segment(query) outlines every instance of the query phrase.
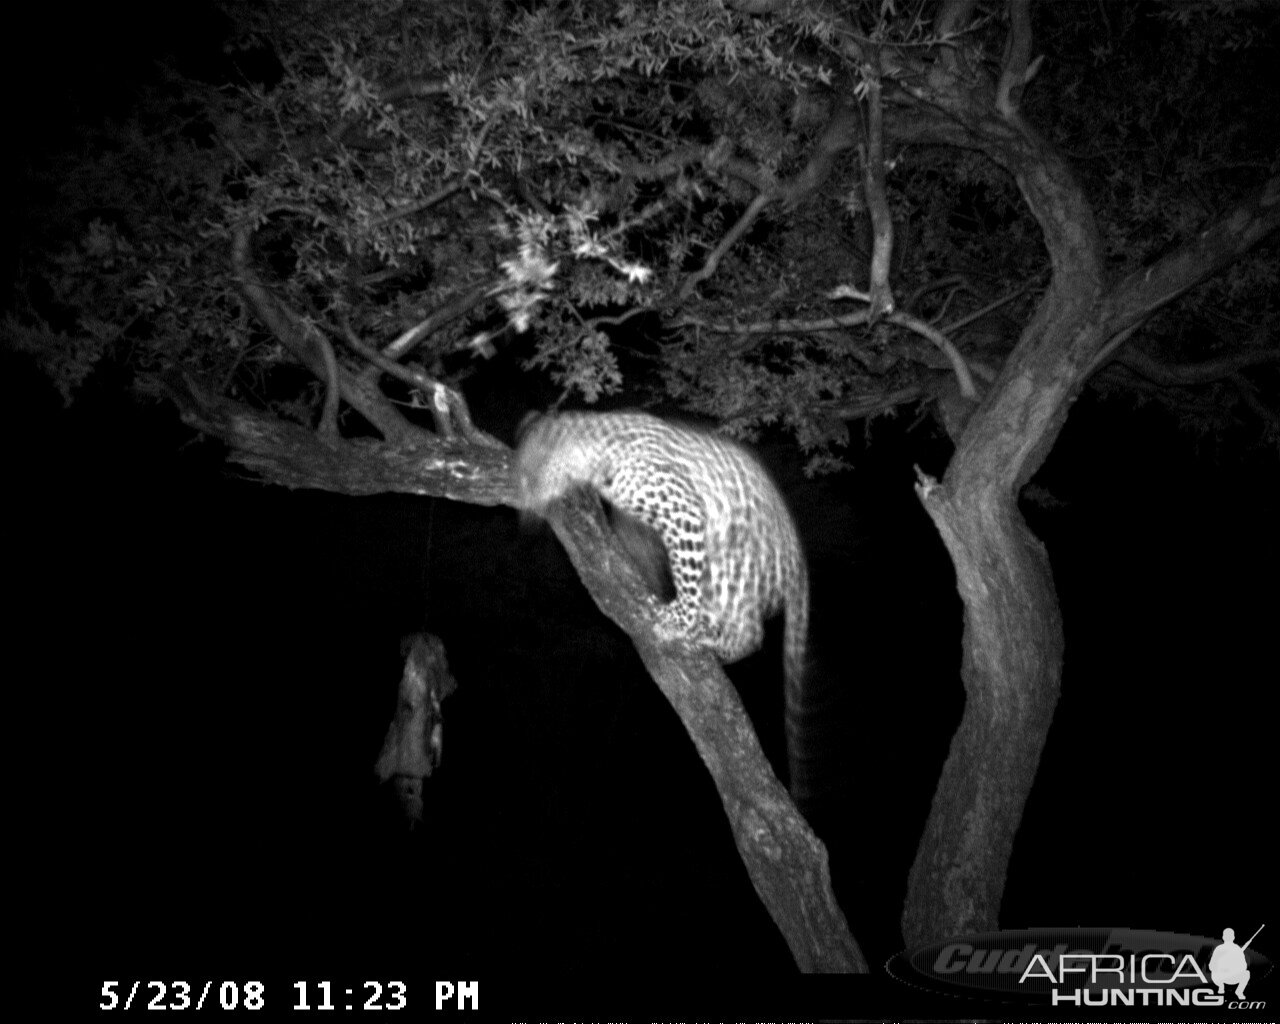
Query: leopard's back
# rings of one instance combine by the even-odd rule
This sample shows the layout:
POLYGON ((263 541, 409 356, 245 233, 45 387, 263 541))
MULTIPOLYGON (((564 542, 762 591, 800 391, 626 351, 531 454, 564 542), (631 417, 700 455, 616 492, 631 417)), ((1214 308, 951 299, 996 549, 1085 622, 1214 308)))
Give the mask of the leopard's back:
POLYGON ((539 418, 521 437, 515 465, 522 508, 537 512, 579 485, 596 490, 608 503, 645 523, 661 536, 677 598, 659 609, 659 634, 668 639, 682 638, 707 645, 722 661, 733 662, 757 650, 763 642, 765 619, 785 612, 785 665, 789 736, 800 714, 809 613, 808 575, 799 535, 787 504, 764 466, 746 447, 708 432, 668 422, 643 413, 570 413, 539 418))

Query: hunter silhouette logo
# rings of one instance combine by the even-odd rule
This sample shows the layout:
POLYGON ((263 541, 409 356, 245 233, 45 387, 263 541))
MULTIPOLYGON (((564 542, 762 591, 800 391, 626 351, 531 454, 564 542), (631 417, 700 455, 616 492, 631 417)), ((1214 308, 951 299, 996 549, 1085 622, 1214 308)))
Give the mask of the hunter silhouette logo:
POLYGON ((1223 941, 1213 952, 1209 965, 1211 980, 1216 985, 1219 995, 1223 995, 1226 985, 1236 985, 1235 995, 1237 999, 1243 999, 1246 986, 1251 978, 1244 952, 1265 926, 1264 923, 1242 947, 1235 944, 1235 934, 1232 928, 1225 928, 1222 935, 1223 941))

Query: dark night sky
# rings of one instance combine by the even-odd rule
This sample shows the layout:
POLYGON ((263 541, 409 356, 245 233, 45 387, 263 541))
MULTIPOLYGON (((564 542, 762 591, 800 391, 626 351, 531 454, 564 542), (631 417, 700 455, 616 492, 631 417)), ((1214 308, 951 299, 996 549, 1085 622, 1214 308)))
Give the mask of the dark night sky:
MULTIPOLYGON (((663 975, 674 992, 717 992, 722 973, 768 985, 788 972, 788 954, 750 889, 712 787, 676 719, 622 637, 596 613, 550 535, 520 531, 514 513, 404 497, 356 499, 270 488, 237 477, 211 442, 191 442, 168 411, 129 407, 106 379, 95 382, 82 406, 65 413, 22 362, 5 357, 11 501, 16 507, 11 579, 32 619, 18 622, 17 692, 36 698, 12 720, 41 738, 25 771, 43 781, 25 796, 47 822, 48 854, 75 867, 39 884, 57 895, 46 923, 85 953, 91 977, 225 973, 393 976, 398 970, 510 982, 539 970, 589 986, 610 975, 663 975), (371 771, 396 697, 399 635, 424 623, 444 639, 460 690, 446 705, 445 765, 427 789, 428 829, 407 839, 371 771)), ((1026 510, 1052 556, 1068 638, 1063 696, 1011 867, 1004 925, 1128 925, 1209 935, 1279 921, 1270 848, 1260 828, 1274 802, 1274 722, 1267 703, 1277 675, 1280 479, 1274 462, 1199 447, 1156 413, 1083 399, 1038 480, 1060 505, 1026 510)), ((815 645, 823 674, 845 690, 843 769, 825 828, 850 924, 874 963, 893 953, 906 873, 960 706, 958 602, 945 553, 913 496, 914 462, 940 473, 946 452, 924 434, 884 427, 852 476, 815 485, 780 466, 815 565, 815 645)), ((166 33, 151 20, 144 25, 81 24, 61 52, 70 70, 24 111, 30 136, 71 97, 110 103, 123 61, 140 63, 166 33)), ((754 710, 769 710, 776 648, 733 672, 754 710)))

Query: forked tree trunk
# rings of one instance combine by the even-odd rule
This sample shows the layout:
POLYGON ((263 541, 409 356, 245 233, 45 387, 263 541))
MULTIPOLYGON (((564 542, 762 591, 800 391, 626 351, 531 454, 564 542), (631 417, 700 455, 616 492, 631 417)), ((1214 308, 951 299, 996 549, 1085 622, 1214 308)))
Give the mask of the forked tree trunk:
POLYGON ((1026 199, 1041 223, 1054 266, 1053 282, 1013 353, 965 429, 941 484, 923 483, 919 494, 951 555, 965 612, 963 676, 967 700, 911 871, 903 917, 904 938, 909 947, 955 934, 995 929, 1014 838, 1035 774, 1060 689, 1063 646, 1060 612, 1045 550, 1023 521, 1016 504, 1018 491, 1038 469, 1060 433, 1071 402, 1091 374, 1156 310, 1231 263, 1280 226, 1280 178, 1273 179, 1153 266, 1138 269, 1105 292, 1099 285, 1100 252, 1089 206, 1063 162, 1024 128, 1026 145, 1004 152, 1026 199))

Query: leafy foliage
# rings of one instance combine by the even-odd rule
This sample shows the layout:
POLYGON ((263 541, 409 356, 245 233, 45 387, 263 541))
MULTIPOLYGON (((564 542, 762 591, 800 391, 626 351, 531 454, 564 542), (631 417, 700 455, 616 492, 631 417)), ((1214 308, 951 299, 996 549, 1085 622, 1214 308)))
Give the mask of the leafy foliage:
MULTIPOLYGON (((582 400, 673 401, 747 433, 782 423, 827 467, 850 419, 928 398, 947 363, 921 340, 889 326, 805 327, 848 310, 826 297, 837 285, 865 285, 871 245, 857 153, 847 146, 810 188, 768 208, 726 253, 717 250, 757 194, 810 173, 833 118, 865 89, 869 72, 851 44, 876 40, 888 54, 953 49, 975 68, 997 73, 1005 27, 995 5, 958 37, 935 35, 931 4, 854 4, 838 15, 820 4, 752 5, 709 1, 404 4, 389 1, 354 5, 313 2, 221 6, 224 52, 216 73, 197 79, 180 67, 164 67, 119 117, 81 127, 76 148, 51 154, 39 182, 56 182, 57 201, 28 214, 28 232, 46 241, 27 248, 5 333, 39 358, 68 401, 104 357, 125 359, 142 380, 175 365, 198 371, 239 399, 295 411, 322 400, 322 389, 293 371, 293 358, 251 311, 229 254, 238 231, 253 228, 252 258, 275 295, 309 333, 381 346, 466 295, 456 315, 443 316, 414 355, 432 375, 457 384, 500 352, 582 400), (800 325, 759 335, 733 328, 769 320, 800 325), (690 277, 716 253, 719 267, 691 288, 690 277), (648 347, 644 373, 619 352, 648 347)), ((1263 88, 1277 40, 1263 7, 1204 3, 1170 6, 1041 4, 1035 24, 1047 61, 1026 94, 1027 115, 1071 155, 1098 210, 1107 252, 1117 276, 1180 244, 1232 196, 1276 170, 1277 107, 1263 88)), ((1000 313, 958 329, 953 341, 977 363, 997 368, 1048 269, 1041 235, 1008 174, 972 152, 892 144, 892 117, 910 115, 889 105, 888 200, 896 225, 894 280, 901 306, 943 327, 1023 288, 1000 313)), ((1274 338, 1278 311, 1274 247, 1264 248, 1229 277, 1201 287, 1188 307, 1166 313, 1150 336, 1188 360, 1274 338)), ((1181 391, 1170 399, 1184 415, 1204 411, 1203 395, 1181 391)), ((356 369, 363 361, 338 345, 339 359, 356 369)))

